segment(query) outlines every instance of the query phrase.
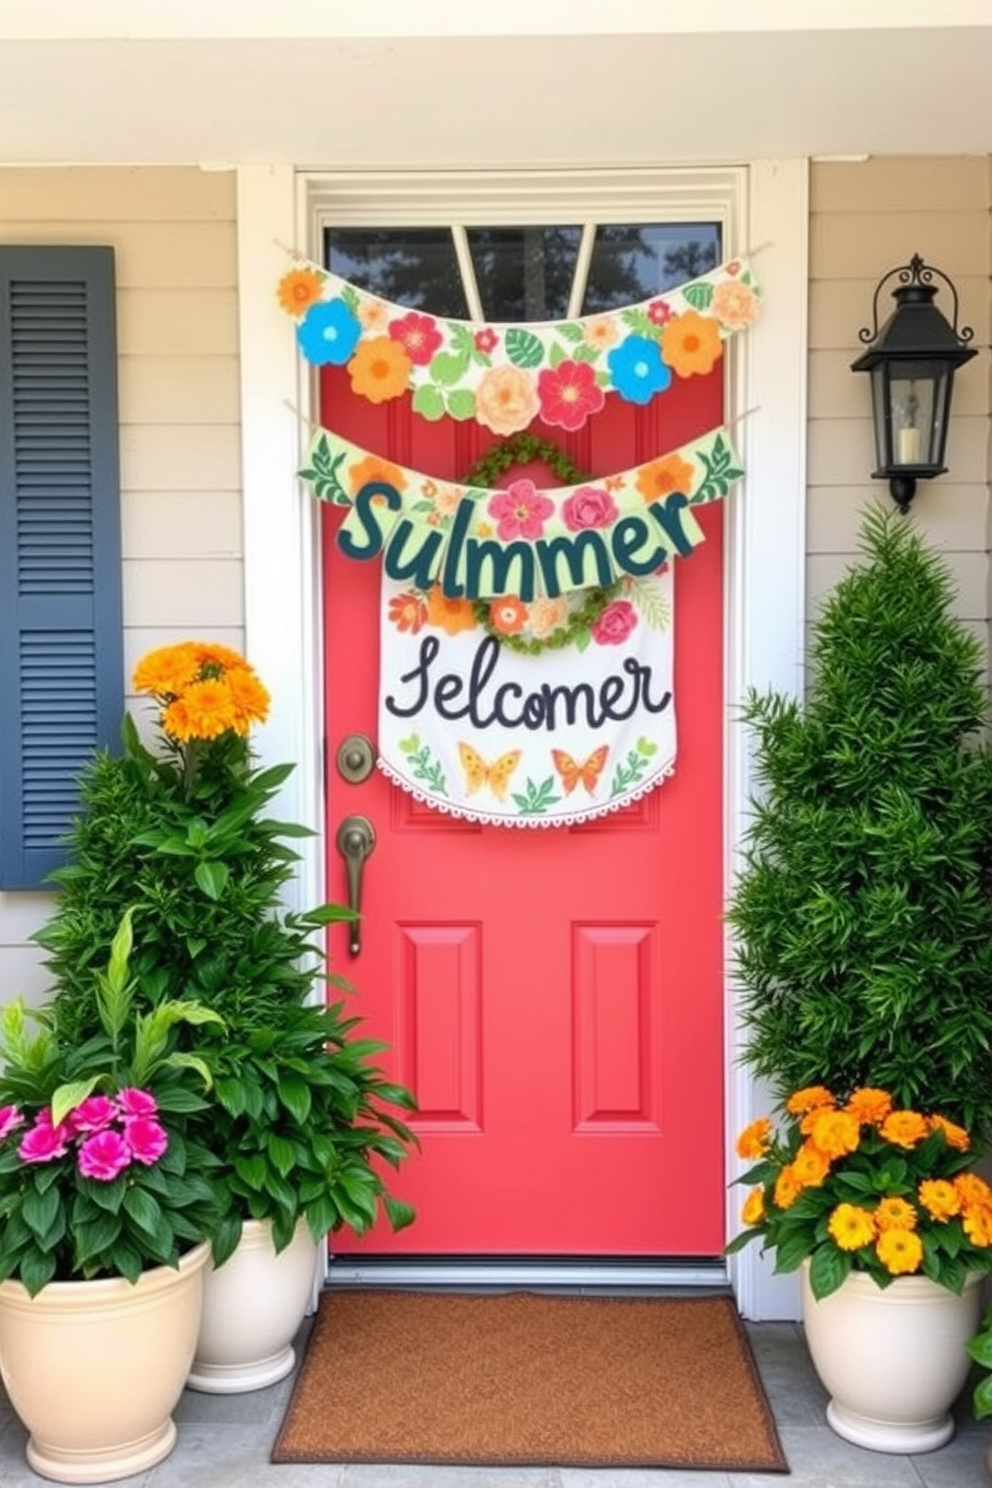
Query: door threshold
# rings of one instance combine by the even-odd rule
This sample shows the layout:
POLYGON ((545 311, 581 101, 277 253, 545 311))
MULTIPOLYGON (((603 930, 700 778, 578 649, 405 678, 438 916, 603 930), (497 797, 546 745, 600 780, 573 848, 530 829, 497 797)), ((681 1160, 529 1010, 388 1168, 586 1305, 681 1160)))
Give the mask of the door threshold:
POLYGON ((366 1256, 356 1258, 330 1256, 325 1283, 334 1288, 386 1287, 390 1288, 498 1290, 519 1289, 582 1292, 709 1292, 729 1289, 729 1278, 723 1259, 686 1261, 646 1258, 547 1258, 447 1257, 399 1258, 366 1256))

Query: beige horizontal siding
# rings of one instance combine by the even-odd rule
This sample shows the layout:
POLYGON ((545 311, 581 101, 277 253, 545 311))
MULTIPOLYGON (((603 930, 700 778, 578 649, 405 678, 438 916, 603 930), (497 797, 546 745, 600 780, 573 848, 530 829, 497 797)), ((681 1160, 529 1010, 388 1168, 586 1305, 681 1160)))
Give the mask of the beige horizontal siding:
MULTIPOLYGON (((881 277, 917 253, 952 278, 960 299, 959 325, 971 325, 978 356, 957 375, 947 453, 948 474, 932 482, 920 481, 911 518, 926 541, 941 554, 955 584, 955 612, 988 651, 990 604, 989 543, 990 501, 990 322, 992 318, 992 230, 989 159, 975 157, 955 159, 895 157, 853 162, 815 162, 811 171, 809 346, 809 412, 807 482, 807 617, 812 619, 835 583, 858 557, 859 530, 865 509, 872 503, 890 504, 886 483, 870 479, 875 465, 868 377, 851 372, 850 365, 863 348, 857 332, 871 323, 873 294, 881 277)), ((884 321, 895 307, 888 285, 879 297, 879 320, 884 321)), ((949 319, 954 306, 946 290, 941 291, 936 302, 949 319)))
MULTIPOLYGON (((128 678, 138 657, 153 646, 195 636, 243 645, 243 597, 237 305, 236 197, 234 175, 187 168, 0 170, 0 243, 110 245, 115 249, 117 284, 125 656, 128 678)), ((46 895, 0 895, 0 986, 36 999, 45 981, 39 951, 28 942, 51 904, 46 895)), ((134 710, 139 719, 149 711, 141 701, 134 710)))

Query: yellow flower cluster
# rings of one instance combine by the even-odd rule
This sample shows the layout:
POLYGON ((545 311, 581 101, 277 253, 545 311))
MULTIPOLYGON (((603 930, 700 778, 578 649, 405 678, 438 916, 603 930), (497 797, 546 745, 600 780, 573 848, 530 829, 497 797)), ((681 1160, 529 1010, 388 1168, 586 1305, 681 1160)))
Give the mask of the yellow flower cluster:
POLYGON ((229 731, 245 736, 253 723, 265 720, 271 698, 253 669, 237 651, 222 645, 194 640, 152 650, 137 663, 133 678, 134 691, 153 695, 161 704, 160 723, 165 734, 181 743, 215 739, 229 731))
MULTIPOLYGON (((967 1131, 942 1116, 895 1109, 889 1092, 869 1087, 860 1088, 842 1105, 825 1086, 812 1086, 796 1092, 786 1102, 785 1111, 796 1121, 803 1139, 788 1161, 782 1160, 769 1197, 764 1187, 753 1188, 742 1206, 742 1222, 749 1227, 760 1226, 768 1217, 768 1201, 780 1212, 792 1208, 804 1190, 825 1185, 838 1162, 862 1148, 865 1129, 892 1147, 911 1153, 936 1130, 942 1131, 947 1147, 965 1153, 971 1144, 967 1131)), ((915 1184, 915 1204, 907 1197, 889 1195, 870 1205, 840 1202, 830 1211, 826 1228, 839 1249, 852 1253, 872 1244, 879 1263, 892 1275, 915 1273, 923 1266, 924 1246, 917 1229, 922 1215, 939 1225, 959 1216, 963 1230, 974 1247, 992 1247, 992 1187, 976 1174, 966 1171, 950 1178, 923 1178, 915 1184)), ((735 1149, 744 1160, 759 1160, 767 1155, 778 1155, 772 1122, 764 1116, 751 1123, 739 1136, 735 1149)))

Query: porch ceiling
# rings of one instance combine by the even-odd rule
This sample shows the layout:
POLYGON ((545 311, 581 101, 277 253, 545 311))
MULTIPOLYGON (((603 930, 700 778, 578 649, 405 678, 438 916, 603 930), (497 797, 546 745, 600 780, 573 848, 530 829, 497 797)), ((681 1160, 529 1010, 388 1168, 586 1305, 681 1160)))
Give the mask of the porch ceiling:
MULTIPOLYGON (((866 0, 860 18, 814 30, 756 29, 683 31, 600 27, 612 34, 546 34, 444 35, 358 34, 272 35, 256 29, 228 36, 56 31, 49 39, 0 21, 0 163, 290 163, 348 169, 646 165, 804 155, 992 153, 992 11, 987 24, 865 25, 866 0)), ((364 20, 366 0, 350 13, 364 20)))

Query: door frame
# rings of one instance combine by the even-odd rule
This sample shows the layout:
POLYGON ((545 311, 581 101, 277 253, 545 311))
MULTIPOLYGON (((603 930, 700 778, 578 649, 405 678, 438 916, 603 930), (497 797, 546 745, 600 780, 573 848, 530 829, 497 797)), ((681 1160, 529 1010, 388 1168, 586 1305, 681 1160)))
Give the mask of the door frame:
MULTIPOLYGON (((756 326, 728 342, 727 411, 747 474, 728 502, 725 572, 725 880, 732 881, 755 781, 749 740, 733 719, 733 704, 751 687, 802 695, 805 590, 806 420, 808 257, 808 160, 796 158, 735 165, 599 171, 340 173, 252 165, 237 168, 243 536, 246 650, 273 693, 272 715, 256 741, 263 762, 297 761, 278 809, 323 833, 323 800, 319 550, 317 511, 294 477, 318 410, 316 377, 298 355, 292 324, 278 308, 274 289, 293 249, 319 259, 320 230, 332 211, 337 224, 479 223, 511 205, 515 222, 545 222, 567 210, 572 220, 719 220, 724 229, 724 257, 750 253, 767 296, 756 326)), ((727 1182, 739 1173, 732 1142, 737 1131, 768 1105, 760 1085, 741 1068, 730 933, 726 937, 725 1067, 727 1182)), ((795 1280, 771 1276, 770 1264, 750 1246, 726 1267, 742 1314, 756 1320, 799 1316, 795 1280)), ((291 899, 299 907, 321 901, 325 888, 320 839, 307 840, 291 899)), ((739 1190, 728 1190, 728 1233, 737 1226, 739 1190)))

